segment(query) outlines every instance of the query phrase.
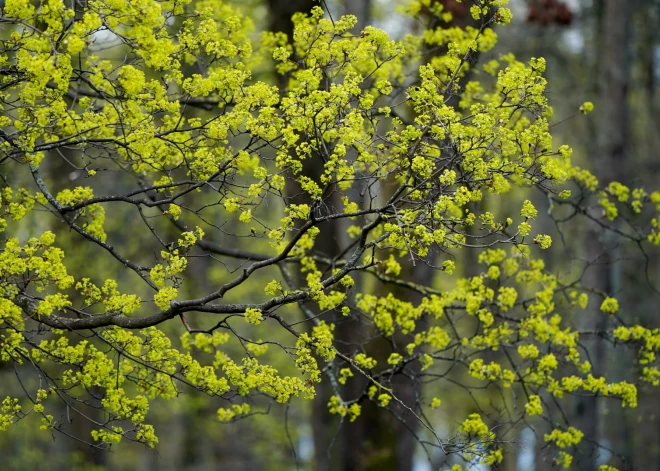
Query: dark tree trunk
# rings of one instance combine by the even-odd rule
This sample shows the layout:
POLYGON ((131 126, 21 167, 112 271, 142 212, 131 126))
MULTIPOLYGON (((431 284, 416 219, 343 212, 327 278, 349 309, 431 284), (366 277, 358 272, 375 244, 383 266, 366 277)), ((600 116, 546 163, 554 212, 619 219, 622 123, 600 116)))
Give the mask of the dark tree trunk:
MULTIPOLYGON (((599 121, 597 140, 598 156, 593 156, 592 161, 598 163, 595 172, 603 186, 616 179, 626 184, 626 151, 628 143, 628 106, 627 99, 630 76, 629 57, 631 6, 629 0, 605 0, 602 4, 603 9, 600 24, 600 54, 598 115, 599 121)), ((620 287, 619 249, 606 232, 592 225, 586 236, 585 245, 589 260, 595 261, 584 281, 589 285, 611 295, 620 287)), ((603 417, 602 402, 593 398, 587 398, 577 401, 576 412, 579 419, 578 427, 584 432, 586 437, 601 445, 606 438, 606 425, 603 417)), ((602 339, 589 342, 594 377, 606 375, 608 368, 608 349, 602 339)), ((579 458, 580 469, 585 471, 596 469, 601 450, 593 448, 592 444, 585 442, 581 448, 582 454, 579 458)), ((600 301, 593 298, 590 302, 589 328, 600 331, 608 328, 609 318, 599 311, 600 301)))

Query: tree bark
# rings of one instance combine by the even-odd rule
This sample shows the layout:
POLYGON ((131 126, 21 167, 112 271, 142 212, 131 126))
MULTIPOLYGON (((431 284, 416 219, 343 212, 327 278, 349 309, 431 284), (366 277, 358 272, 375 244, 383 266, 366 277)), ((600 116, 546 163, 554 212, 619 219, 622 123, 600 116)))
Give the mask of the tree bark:
MULTIPOLYGON (((630 37, 631 2, 627 0, 604 0, 600 26, 599 85, 598 115, 599 119, 598 134, 595 138, 599 155, 591 159, 599 165, 595 172, 603 186, 616 179, 626 184, 626 151, 628 143, 628 106, 627 99, 630 74, 628 45, 630 37)), ((585 281, 588 285, 613 296, 620 284, 619 250, 609 235, 593 225, 586 234, 585 246, 589 259, 596 262, 590 268, 585 281)), ((575 412, 579 420, 578 427, 584 432, 586 437, 603 446, 606 435, 606 425, 603 419, 602 400, 589 397, 577 401, 575 412)), ((608 367, 608 350, 602 338, 589 342, 594 377, 606 375, 608 367)), ((581 448, 582 455, 578 458, 580 469, 584 471, 596 469, 602 460, 600 449, 594 449, 591 443, 585 442, 581 448)), ((607 316, 599 311, 600 302, 596 299, 591 299, 588 327, 599 331, 607 329, 609 324, 607 316)))

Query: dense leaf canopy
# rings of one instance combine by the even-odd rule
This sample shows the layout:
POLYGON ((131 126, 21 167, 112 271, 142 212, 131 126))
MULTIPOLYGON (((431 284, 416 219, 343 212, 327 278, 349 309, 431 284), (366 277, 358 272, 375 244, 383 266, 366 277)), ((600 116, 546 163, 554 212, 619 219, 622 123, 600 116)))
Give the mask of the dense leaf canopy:
MULTIPOLYGON (((0 360, 17 365, 24 395, 4 399, 0 427, 10 433, 14 422, 29 415, 41 416, 41 429, 65 432, 64 418, 52 415, 55 402, 64 401, 75 413, 82 404, 104 411, 91 436, 76 437, 102 448, 130 439, 155 448, 158 433, 149 422, 149 405, 156 397, 175 401, 182 391, 196 390, 217 400, 217 420, 232 421, 294 398, 312 399, 321 382, 333 388, 328 411, 352 423, 369 401, 405 421, 425 449, 437 447, 473 462, 498 463, 511 432, 526 424, 543 424, 558 463, 567 467, 584 432, 561 420, 563 403, 575 395, 611 396, 623 407, 636 407, 639 383, 660 384, 655 353, 660 347, 660 332, 626 322, 615 297, 584 284, 581 264, 560 275, 546 268, 542 251, 553 250, 551 236, 536 228, 580 216, 640 248, 660 242, 660 194, 597 179, 590 172, 571 164, 571 148, 553 141, 542 57, 524 63, 509 54, 482 64, 475 59, 496 45, 495 29, 512 18, 504 0, 477 0, 470 10, 476 26, 458 28, 439 2, 412 1, 400 14, 435 19, 434 26, 395 40, 374 26, 355 31, 356 17, 325 17, 321 8, 294 16, 295 34, 253 33, 251 20, 220 1, 90 0, 83 2, 6 0, 0 24, 0 128, 2 251, 0 255, 0 360), (636 350, 641 368, 615 381, 594 374, 582 339, 597 335, 636 350), (429 414, 443 407, 440 383, 463 389, 475 408, 449 437, 439 432, 429 414), (600 332, 579 330, 578 316, 610 316, 613 328, 600 332), (547 216, 534 207, 527 188, 551 202, 547 216), (101 271, 68 260, 77 255, 103 263, 101 271), (416 386, 414 396, 398 394, 402 381, 416 386), (74 170, 84 184, 65 177, 74 170)), ((594 107, 586 102, 580 111, 587 115, 594 107)))

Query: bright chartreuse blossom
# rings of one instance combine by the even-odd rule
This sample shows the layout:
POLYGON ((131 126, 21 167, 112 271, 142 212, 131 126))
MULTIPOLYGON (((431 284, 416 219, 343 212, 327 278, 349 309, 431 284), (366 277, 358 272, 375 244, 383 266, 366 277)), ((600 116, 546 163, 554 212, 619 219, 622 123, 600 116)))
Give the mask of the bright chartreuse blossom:
MULTIPOLYGON (((555 448, 554 462, 568 468, 584 432, 555 422, 558 405, 573 395, 615 397, 624 408, 637 406, 637 382, 659 386, 659 330, 620 322, 629 306, 545 265, 542 251, 557 249, 541 220, 560 206, 587 215, 615 233, 622 233, 622 215, 649 216, 630 238, 637 244, 660 245, 660 193, 612 182, 603 185, 589 170, 572 165, 572 149, 553 140, 543 57, 523 62, 507 53, 480 65, 475 59, 497 46, 497 28, 512 20, 505 0, 471 1, 469 12, 477 26, 457 27, 441 2, 414 0, 399 9, 407 16, 435 15, 434 26, 396 39, 372 25, 357 31, 354 15, 331 18, 319 7, 293 16, 294 32, 254 34, 251 20, 223 1, 90 0, 73 10, 68 1, 6 0, 3 22, 12 25, 0 47, 0 155, 10 176, 0 187, 0 286, 0 361, 32 368, 42 384, 22 397, 5 397, 0 410, 0 431, 32 413, 43 431, 64 430, 51 405, 65 392, 79 402, 94 396, 104 417, 87 438, 106 448, 131 439, 154 449, 160 432, 147 422, 155 399, 174 401, 185 391, 208 396, 218 403, 214 420, 228 423, 297 399, 313 400, 322 381, 329 413, 356 422, 368 401, 396 417, 406 410, 434 436, 433 423, 425 414, 441 407, 436 380, 460 385, 481 400, 496 390, 504 406, 462 417, 449 448, 471 462, 498 465, 509 427, 496 427, 496 417, 514 424, 540 415, 553 427, 542 437, 555 448), (636 377, 616 381, 593 374, 574 317, 611 315, 612 330, 600 334, 634 349, 642 369, 636 377), (66 150, 86 183, 61 178, 52 169, 66 150), (114 276, 103 277, 75 258, 79 245, 84 258, 92 252, 114 276), (406 403, 394 383, 400 379, 424 385, 415 401, 406 403), (112 31, 118 43, 108 52, 93 43, 99 31, 112 31), (550 209, 524 198, 532 187, 542 191, 550 209), (278 72, 279 78, 262 73, 265 67, 278 72)), ((579 111, 588 114, 594 106, 585 101, 579 111)))

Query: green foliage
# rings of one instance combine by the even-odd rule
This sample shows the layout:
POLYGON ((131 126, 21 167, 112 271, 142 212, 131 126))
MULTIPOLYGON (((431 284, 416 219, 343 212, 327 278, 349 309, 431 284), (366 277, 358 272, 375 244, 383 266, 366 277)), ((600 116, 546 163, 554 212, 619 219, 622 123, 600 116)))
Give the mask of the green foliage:
MULTIPOLYGON (((478 67, 471 58, 496 46, 495 24, 507 24, 511 15, 503 0, 478 0, 470 10, 479 27, 448 27, 452 15, 432 3, 442 25, 396 41, 374 26, 355 32, 356 17, 325 18, 321 9, 295 15, 293 40, 269 32, 254 40, 250 21, 221 1, 90 1, 72 11, 62 0, 45 1, 38 9, 28 0, 6 0, 3 23, 12 27, 0 50, 1 159, 8 177, 2 190, 2 252, 0 256, 0 352, 2 361, 31 368, 40 385, 3 401, 0 430, 29 415, 39 415, 41 430, 61 430, 64 424, 50 413, 53 401, 90 400, 105 416, 86 439, 109 448, 126 439, 156 447, 159 433, 149 422, 150 406, 157 399, 178 401, 181 391, 192 389, 216 399, 218 421, 230 422, 296 397, 313 399, 317 382, 329 381, 335 391, 328 405, 331 413, 356 421, 366 401, 394 410, 442 409, 431 383, 418 404, 404 404, 392 387, 392 377, 450 379, 470 391, 499 390, 510 416, 471 412, 450 440, 438 436, 423 415, 414 414, 439 447, 491 465, 503 460, 498 418, 514 427, 534 416, 545 417, 552 428, 544 440, 557 448, 557 461, 567 468, 583 432, 558 424, 556 402, 576 393, 617 397, 623 407, 636 407, 638 382, 660 384, 656 361, 660 332, 623 322, 616 299, 547 270, 539 249, 551 249, 552 238, 535 230, 542 214, 526 199, 517 215, 477 210, 474 203, 512 197, 515 189, 538 187, 555 206, 582 210, 595 200, 603 210, 593 218, 633 242, 659 244, 658 194, 612 182, 602 186, 590 172, 571 164, 571 149, 553 142, 542 57, 522 63, 509 54, 478 67), (571 312, 587 309, 587 292, 618 325, 605 335, 639 349, 642 375, 616 382, 592 375, 590 364, 578 347, 582 333, 571 323, 571 312), (113 269, 115 276, 106 280, 80 263, 70 266, 58 242, 83 245, 113 269), (361 322, 366 345, 347 348, 336 343, 335 321, 319 319, 318 312, 361 322), (240 259, 241 266, 192 285, 186 281, 218 257, 240 259), (68 187, 55 170, 61 151, 86 175, 86 185, 68 187), (477 251, 481 273, 449 282, 461 251, 477 251), (346 220, 346 249, 330 255, 319 240, 346 220), (436 265, 441 276, 419 284, 405 278, 407 264, 436 265), (253 71, 269 60, 283 77, 281 87, 253 79, 253 71), (612 224, 622 212, 652 222, 626 234, 612 224), (377 361, 366 349, 369 338, 390 340, 386 361, 377 361), (27 238, 19 223, 26 217, 53 228, 27 238), (150 244, 125 256, 112 236, 150 244), (107 52, 94 44, 101 30, 113 33, 116 44, 107 52), (179 340, 165 326, 178 316, 187 330, 179 340), (362 393, 346 398, 344 385, 364 378, 362 393), (422 61, 425 47, 442 48, 445 52, 422 61), (394 287, 418 294, 419 301, 404 299, 394 287), (300 305, 306 324, 299 325, 299 313, 288 305, 300 305)), ((408 4, 404 13, 414 16, 431 1, 408 4)), ((585 115, 594 108, 589 101, 580 108, 585 115)))

